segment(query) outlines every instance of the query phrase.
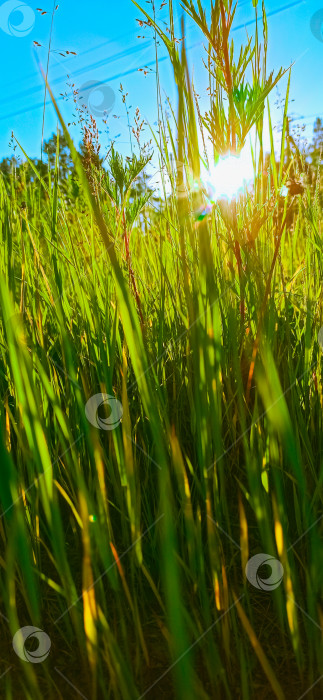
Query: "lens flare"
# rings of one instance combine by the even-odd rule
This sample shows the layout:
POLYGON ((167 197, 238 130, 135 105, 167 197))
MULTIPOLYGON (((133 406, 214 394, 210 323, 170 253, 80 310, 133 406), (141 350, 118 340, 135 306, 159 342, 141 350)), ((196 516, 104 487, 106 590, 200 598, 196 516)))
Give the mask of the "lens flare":
POLYGON ((226 198, 229 200, 243 192, 246 187, 253 181, 253 165, 250 151, 245 149, 238 155, 233 155, 229 153, 225 156, 220 157, 217 163, 208 170, 201 174, 201 179, 204 187, 208 194, 209 199, 212 203, 221 198, 226 198))

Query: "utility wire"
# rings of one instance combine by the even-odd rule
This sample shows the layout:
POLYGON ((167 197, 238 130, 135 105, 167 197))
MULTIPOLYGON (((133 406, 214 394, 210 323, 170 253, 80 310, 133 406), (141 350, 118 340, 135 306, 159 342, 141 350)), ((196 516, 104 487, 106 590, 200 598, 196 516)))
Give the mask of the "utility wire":
MULTIPOLYGON (((135 53, 143 50, 142 46, 138 47, 134 46, 118 54, 96 62, 87 67, 78 69, 77 71, 73 72, 73 76, 81 75, 89 71, 98 67, 102 67, 118 59, 129 56, 129 52, 135 53)), ((0 116, 0 122, 8 119, 38 110, 40 108, 44 106, 41 102, 26 108, 26 107, 19 110, 0 116)), ((295 1, 278 9, 265 14, 267 18, 280 14, 298 5, 303 4, 305 0, 293 0, 295 1)), ((132 68, 125 71, 122 71, 108 78, 106 82, 111 82, 137 72, 138 68, 132 68)), ((253 19, 232 28, 232 32, 237 31, 253 24, 257 21, 253 19)), ((202 45, 204 41, 199 41, 186 48, 190 52, 192 49, 202 45)), ((151 67, 156 65, 156 61, 153 60, 144 65, 147 67, 151 67)), ((168 54, 158 59, 160 63, 169 59, 168 54)), ((62 83, 62 78, 57 78, 51 84, 62 83)), ((98 80, 97 87, 102 86, 102 80, 98 80)), ((25 97, 32 93, 25 91, 23 96, 25 97)), ((58 96, 57 101, 65 99, 63 96, 58 96)), ((262 21, 262 15, 258 20, 262 21)), ((95 86, 91 85, 92 91, 95 86)), ((90 52, 92 48, 87 51, 90 52)), ((31 90, 34 92, 35 88, 31 90)), ((15 99, 11 97, 10 100, 15 99)))
MULTIPOLYGON (((151 42, 147 41, 144 45, 129 47, 123 51, 104 59, 102 59, 86 66, 73 71, 73 77, 80 75, 118 60, 129 57, 129 55, 140 52, 149 47, 151 42)), ((19 93, 19 95, 9 96, 1 101, 1 106, 7 102, 14 100, 20 97, 24 98, 29 96, 35 92, 42 89, 42 86, 36 86, 19 93)), ((265 16, 270 17, 281 13, 303 3, 306 0, 295 0, 295 1, 279 9, 270 12, 265 16)), ((79 56, 82 56, 103 47, 112 42, 108 41, 82 52, 79 56)), ((254 24, 256 20, 252 19, 233 28, 232 31, 233 32, 254 24)), ((125 71, 117 74, 117 76, 112 76, 109 80, 113 80, 130 74, 130 71, 125 71)), ((62 82, 63 78, 59 77, 50 82, 53 86, 62 82)), ((199 41, 187 48, 188 51, 204 43, 199 41)), ((13 116, 17 113, 11 113, 0 118, 2 120, 13 116)), ((127 32, 119 37, 119 39, 131 34, 127 32)), ((155 64, 155 61, 150 61, 148 67, 155 64)), ((248 0, 244 0, 239 6, 246 4, 248 0)), ((25 111, 18 110, 17 115, 25 111)), ((167 56, 158 60, 166 60, 167 56)), ((138 69, 132 69, 131 72, 134 72, 138 69)), ((73 61, 74 59, 66 59, 73 61)), ((261 21, 262 17, 258 19, 261 21)))

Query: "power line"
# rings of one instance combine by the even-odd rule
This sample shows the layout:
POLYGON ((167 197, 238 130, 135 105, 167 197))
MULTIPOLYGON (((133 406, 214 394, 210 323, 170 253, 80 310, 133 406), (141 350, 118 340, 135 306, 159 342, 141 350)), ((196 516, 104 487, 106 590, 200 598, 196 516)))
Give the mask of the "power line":
MULTIPOLYGON (((129 32, 123 33, 112 39, 108 39, 103 42, 78 53, 78 58, 94 52, 108 45, 121 40, 129 36, 133 36, 133 31, 127 31, 129 32)), ((238 6, 239 8, 247 4, 251 0, 241 0, 241 2, 238 0, 238 6)), ((31 78, 32 79, 34 78, 34 74, 29 74, 29 76, 25 76, 24 79, 26 81, 31 78)), ((75 61, 75 58, 70 57, 66 57, 66 62, 75 61)), ((189 28, 195 25, 193 21, 190 26, 189 24, 188 27, 189 28)), ((17 79, 14 83, 19 83, 21 79, 17 79)), ((137 50, 140 51, 143 47, 137 47, 137 50)), ((36 89, 40 86, 36 86, 29 89, 36 89)), ((175 18, 175 25, 178 21, 178 18, 175 18)), ((12 86, 12 81, 6 84, 12 86)), ((4 85, 1 87, 4 89, 8 86, 4 85)), ((56 68, 57 66, 52 66, 52 70, 56 68)), ((130 47, 129 52, 133 48, 135 47, 130 47)), ((8 99, 13 99, 9 97, 8 99)), ((54 84, 54 81, 51 82, 54 84)), ((138 27, 136 30, 138 31, 138 27)))
MULTIPOLYGON (((77 76, 100 67, 102 67, 116 60, 121 60, 131 55, 142 51, 149 47, 150 43, 148 40, 144 46, 136 46, 130 47, 125 50, 107 58, 95 62, 83 68, 80 68, 73 72, 73 77, 77 76)), ((4 104, 9 101, 19 98, 29 97, 37 91, 42 90, 43 86, 41 85, 26 90, 15 96, 9 96, 0 103, 4 104)), ((304 0, 297 0, 279 9, 271 11, 266 15, 269 17, 280 13, 304 2, 304 0)), ((253 24, 257 21, 253 19, 245 23, 233 28, 232 31, 237 31, 253 24)), ((112 42, 108 41, 82 52, 80 56, 89 53, 112 42)), ((129 75, 129 71, 124 72, 112 77, 111 80, 129 75)), ((1 120, 23 113, 20 109, 17 113, 12 113, 0 118, 1 120)), ((50 82, 54 85, 61 83, 63 79, 59 77, 50 82)), ((189 50, 204 43, 202 41, 194 44, 186 50, 189 50)), ((148 66, 152 66, 156 62, 149 62, 148 66)), ((130 35, 127 33, 120 36, 119 38, 130 35)), ((246 0, 240 4, 242 5, 246 4, 246 0)), ((34 107, 27 109, 27 111, 31 111, 34 107)), ((38 109, 38 105, 34 108, 38 109)), ((159 59, 164 61, 164 58, 159 59)))
MULTIPOLYGON (((133 54, 142 52, 151 46, 151 39, 144 44, 131 46, 119 53, 114 54, 106 59, 102 59, 86 66, 78 69, 72 73, 74 77, 116 61, 128 57, 133 54)), ((44 88, 42 84, 27 89, 23 92, 19 92, 19 95, 10 95, 1 101, 1 105, 18 98, 28 97, 44 88)), ((120 39, 133 34, 133 32, 126 32, 113 40, 109 40, 88 49, 78 54, 78 58, 87 54, 95 51, 115 41, 119 41, 120 39)), ((64 78, 60 77, 55 79, 51 80, 51 85, 60 84, 64 78)), ((75 58, 67 57, 64 61, 75 61, 75 58)), ((195 26, 193 21, 188 28, 195 26)), ((242 5, 246 4, 247 0, 243 0, 242 5)), ((56 63, 56 66, 52 66, 52 70, 58 67, 56 63)), ((175 24, 178 20, 176 17, 175 24)), ((27 76, 24 80, 28 80, 27 76)), ((34 77, 33 75, 28 77, 34 77)))
MULTIPOLYGON (((127 57, 132 54, 137 52, 138 47, 130 47, 130 48, 116 54, 112 56, 102 60, 89 65, 85 68, 80 68, 72 73, 73 77, 84 74, 85 72, 89 71, 93 68, 97 68, 127 57)), ((19 93, 19 98, 27 97, 43 89, 43 85, 39 85, 32 88, 29 88, 24 91, 19 93)), ((1 106, 2 105, 16 98, 10 95, 1 101, 1 106)), ((54 85, 62 83, 62 76, 51 81, 51 85, 54 85)), ((140 48, 148 48, 151 42, 146 42, 144 47, 140 48)))
MULTIPOLYGON (((295 1, 279 9, 266 13, 266 18, 271 17, 275 15, 280 14, 285 11, 291 9, 296 6, 304 3, 307 0, 295 0, 295 1)), ((257 21, 255 20, 251 20, 239 26, 232 29, 232 31, 237 31, 237 30, 245 27, 255 23, 257 21)), ((260 22, 263 18, 263 16, 262 16, 259 18, 260 22)))
MULTIPOLYGON (((131 31, 122 34, 112 40, 107 40, 88 49, 79 53, 77 58, 92 53, 103 47, 120 40, 128 36, 133 36, 133 32, 131 31)), ((115 54, 107 59, 105 60, 112 62, 127 56, 131 53, 141 52, 143 50, 143 46, 134 45, 119 54, 115 54)), ((73 72, 73 75, 79 74, 89 69, 98 67, 101 63, 101 60, 87 67, 78 69, 77 73, 73 72)), ((26 94, 30 94, 42 88, 42 85, 30 88, 23 93, 19 93, 19 96, 25 96, 26 94)), ((62 81, 62 78, 59 78, 51 81, 51 85, 62 81)), ((70 57, 66 57, 65 62, 75 61, 75 58, 70 57)), ((7 99, 2 101, 3 103, 15 98, 10 95, 7 99)), ((23 79, 27 80, 30 78, 34 78, 34 74, 30 75, 23 79)), ((57 68, 57 64, 56 66, 52 66, 52 70, 57 68)), ((244 0, 243 4, 249 0, 244 0)), ((177 17, 174 24, 178 21, 177 17)), ((2 88, 6 88, 5 84, 2 88)), ((194 22, 190 25, 193 26, 194 22)), ((17 79, 16 83, 19 83, 17 79)), ((147 46, 147 42, 145 46, 147 46)))
MULTIPOLYGON (((83 51, 78 54, 78 58, 93 52, 128 36, 133 34, 133 32, 128 32, 122 34, 111 40, 106 40, 103 42, 94 46, 83 51)), ((24 76, 24 80, 34 79, 35 75, 33 72, 33 74, 29 74, 29 76, 24 76)), ((66 57, 65 62, 70 62, 75 61, 75 57, 66 57)), ((21 79, 17 79, 14 83, 19 83, 21 79)), ((57 64, 56 66, 52 66, 52 70, 57 68, 57 64)), ((12 80, 8 85, 12 86, 12 80)), ((5 90, 6 85, 2 86, 5 90)))
MULTIPOLYGON (((43 102, 39 102, 39 103, 28 108, 23 108, 19 110, 8 115, 4 115, 0 116, 0 121, 36 110, 43 107, 43 102)), ((138 68, 133 68, 119 73, 109 78, 109 82, 122 78, 133 73, 138 72, 138 68)), ((168 55, 158 58, 159 63, 163 62, 169 58, 168 55)), ((147 63, 145 67, 156 65, 156 60, 147 63)), ((64 96, 59 96, 55 101, 60 101, 64 99, 64 96)), ((188 51, 201 43, 199 41, 198 44, 195 44, 188 48, 188 51)), ((98 87, 102 85, 102 81, 98 81, 97 86, 98 87)), ((46 104, 50 106, 51 102, 49 99, 46 104)))
MULTIPOLYGON (((0 116, 0 121, 2 121, 43 108, 43 101, 28 108, 25 107, 12 113, 0 116)), ((73 75, 81 75, 92 69, 106 65, 116 60, 115 55, 96 62, 85 68, 78 69, 73 75)), ((298 5, 303 4, 305 0, 293 0, 295 1, 279 9, 270 12, 266 14, 267 18, 276 15, 293 8, 298 5)), ((118 79, 125 77, 138 71, 138 68, 132 68, 110 77, 107 82, 111 82, 118 79)), ((129 56, 129 52, 134 53, 138 51, 143 51, 142 46, 138 47, 135 46, 123 51, 118 56, 123 58, 129 56)), ((232 32, 239 30, 256 23, 256 19, 254 19, 232 28, 232 32)), ((202 45, 204 41, 199 41, 187 47, 187 51, 202 45)), ((158 64, 169 59, 168 55, 158 58, 158 64)), ((154 60, 145 64, 145 67, 156 66, 156 61, 154 60)), ((56 84, 61 82, 63 78, 57 78, 51 84, 56 84)), ((32 92, 25 91, 24 96, 28 96, 32 92)), ((62 96, 58 96, 57 101, 65 99, 62 96)), ((98 80, 98 87, 103 82, 98 80)), ((262 20, 264 16, 261 16, 258 21, 262 20)), ((45 104, 50 105, 50 100, 45 104)), ((36 89, 31 89, 33 93, 36 89)), ((15 99, 11 97, 10 100, 15 99)), ((90 48, 88 52, 92 50, 90 48)))

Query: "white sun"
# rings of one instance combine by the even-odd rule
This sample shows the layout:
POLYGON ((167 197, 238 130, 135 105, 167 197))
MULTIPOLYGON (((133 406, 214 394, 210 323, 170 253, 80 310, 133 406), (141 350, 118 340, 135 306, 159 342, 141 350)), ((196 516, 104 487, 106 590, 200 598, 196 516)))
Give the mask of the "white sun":
POLYGON ((250 149, 243 149, 239 155, 235 155, 229 154, 220 158, 216 165, 211 166, 209 170, 204 170, 201 175, 202 182, 208 193, 211 203, 223 197, 230 199, 242 192, 253 180, 253 164, 250 149))

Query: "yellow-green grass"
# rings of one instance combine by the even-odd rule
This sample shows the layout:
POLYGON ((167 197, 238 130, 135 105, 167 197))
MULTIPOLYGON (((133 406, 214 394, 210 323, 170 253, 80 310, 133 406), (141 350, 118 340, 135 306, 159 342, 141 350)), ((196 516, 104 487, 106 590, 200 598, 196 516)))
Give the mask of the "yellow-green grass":
MULTIPOLYGON (((322 359, 317 334, 322 324, 322 238, 318 189, 282 199, 279 193, 291 167, 306 169, 299 150, 291 162, 285 160, 287 94, 279 165, 272 148, 265 177, 263 149, 258 148, 252 193, 227 206, 217 203, 202 217, 207 202, 201 188, 178 192, 173 162, 181 161, 199 183, 199 117, 183 46, 179 50, 170 37, 167 41, 179 91, 176 140, 165 115, 160 114, 160 163, 171 172, 172 195, 141 203, 141 217, 132 218, 133 180, 146 162, 143 156, 131 164, 118 161, 122 186, 112 194, 117 155, 112 151, 108 174, 94 168, 89 180, 70 140, 70 147, 87 205, 67 201, 59 177, 59 138, 56 163, 44 181, 37 177, 27 185, 17 173, 1 183, 0 338, 1 437, 0 446, 2 660, 10 670, 0 679, 2 698, 120 698, 280 698, 320 697, 322 666, 322 359), (21 662, 12 649, 12 636, 24 624, 39 627, 51 637, 51 652, 43 664, 21 662), (99 430, 88 422, 84 409, 89 398, 100 392, 113 395, 123 403, 123 421, 112 431, 99 430), (245 575, 248 559, 263 552, 281 562, 284 573, 281 583, 271 591, 256 588, 245 575), (125 229, 130 251, 125 250, 125 229)), ((219 123, 226 113, 225 143, 239 150, 253 108, 261 145, 263 111, 271 86, 260 66, 258 36, 249 63, 250 85, 260 104, 239 112, 232 90, 237 76, 241 87, 248 64, 235 73, 232 55, 228 54, 231 83, 215 72, 212 41, 223 42, 230 6, 216 2, 209 40, 209 67, 214 119, 210 129, 216 155, 221 154, 219 123)), ((203 9, 184 1, 185 8, 207 36, 203 9)), ((68 131, 57 109, 67 140, 68 131)))

